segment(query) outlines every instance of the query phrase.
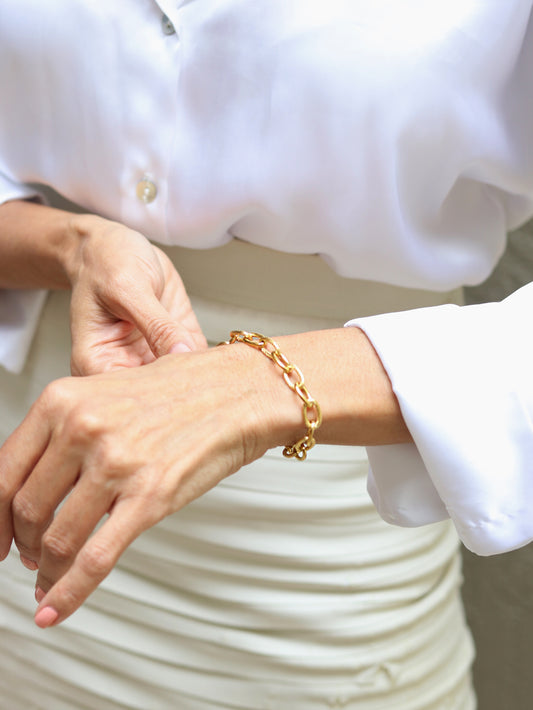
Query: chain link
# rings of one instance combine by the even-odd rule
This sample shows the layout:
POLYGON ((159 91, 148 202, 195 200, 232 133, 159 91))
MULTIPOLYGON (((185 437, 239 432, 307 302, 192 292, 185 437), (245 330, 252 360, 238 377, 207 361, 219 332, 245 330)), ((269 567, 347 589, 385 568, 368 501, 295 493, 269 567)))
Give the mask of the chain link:
POLYGON ((284 447, 283 456, 303 461, 307 458, 307 453, 316 443, 314 436, 322 421, 322 416, 319 404, 310 394, 305 384, 304 376, 300 369, 289 361, 285 355, 281 352, 277 343, 269 337, 260 334, 243 331, 231 331, 229 340, 222 344, 232 344, 236 342, 240 342, 259 350, 276 365, 282 370, 284 380, 288 386, 303 402, 303 417, 307 432, 302 438, 293 444, 284 447))

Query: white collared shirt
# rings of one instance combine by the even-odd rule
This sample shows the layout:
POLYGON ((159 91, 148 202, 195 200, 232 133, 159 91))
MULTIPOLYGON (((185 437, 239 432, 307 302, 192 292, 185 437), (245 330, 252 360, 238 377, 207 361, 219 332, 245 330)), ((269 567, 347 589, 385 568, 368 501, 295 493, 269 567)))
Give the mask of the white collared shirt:
MULTIPOLYGON (((199 248, 215 247, 235 237, 281 251, 321 254, 340 275, 442 291, 484 280, 504 249, 506 232, 533 214, 533 108, 531 0, 451 0, 437 4, 421 0, 329 0, 225 0, 80 2, 3 0, 0 4, 0 201, 31 194, 28 183, 45 183, 86 208, 135 227, 155 241, 199 248)), ((382 515, 399 524, 420 524, 451 514, 466 544, 484 554, 520 545, 533 538, 533 387, 528 366, 533 353, 529 327, 533 297, 530 287, 504 305, 458 309, 445 307, 358 321, 372 340, 389 373, 416 445, 371 449, 371 491, 382 515)), ((30 292, 4 292, 0 301, 1 334, 0 359, 7 368, 20 371, 44 295, 30 292)))

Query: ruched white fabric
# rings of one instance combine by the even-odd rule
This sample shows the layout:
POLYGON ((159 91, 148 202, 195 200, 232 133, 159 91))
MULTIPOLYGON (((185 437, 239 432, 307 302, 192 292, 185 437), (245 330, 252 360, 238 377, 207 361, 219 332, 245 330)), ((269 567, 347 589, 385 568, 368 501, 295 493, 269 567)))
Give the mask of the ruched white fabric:
MULTIPOLYGON (((449 521, 417 529, 390 527, 378 517, 366 491, 367 463, 364 448, 318 446, 303 467, 274 451, 223 482, 214 490, 142 535, 126 552, 111 575, 75 616, 58 628, 41 631, 32 624, 33 575, 22 567, 14 551, 3 567, 0 594, 0 694, 9 710, 313 710, 344 708, 351 710, 474 710, 475 704, 470 683, 471 641, 463 619, 459 590, 461 579, 457 537, 449 521)), ((62 375, 68 370, 68 298, 63 292, 49 298, 24 374, 16 378, 0 372, 0 432, 5 436, 48 379, 62 375)), ((311 326, 303 316, 247 309, 231 304, 232 294, 226 290, 224 300, 194 299, 203 326, 212 340, 218 340, 229 322, 273 332, 311 326)), ((246 258, 251 247, 228 245, 228 264, 246 258)), ((208 255, 220 268, 224 261, 219 249, 208 255)), ((182 264, 192 291, 194 287, 190 263, 182 264)), ((331 315, 311 324, 327 327, 335 324, 331 315)), ((351 284, 364 295, 365 284, 351 284)))

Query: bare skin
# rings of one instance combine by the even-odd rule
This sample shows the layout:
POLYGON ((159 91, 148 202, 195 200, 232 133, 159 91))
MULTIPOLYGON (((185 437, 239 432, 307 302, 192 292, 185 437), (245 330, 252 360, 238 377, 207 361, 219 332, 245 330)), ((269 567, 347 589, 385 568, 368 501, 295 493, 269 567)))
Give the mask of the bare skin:
POLYGON ((166 255, 139 233, 120 224, 92 215, 78 215, 28 202, 14 201, 0 207, 0 288, 28 288, 71 289, 72 370, 77 376, 146 364, 174 348, 189 350, 205 348, 206 344, 180 277, 166 255))
MULTIPOLYGON (((123 551, 140 533, 193 500, 272 447, 292 443, 305 433, 301 402, 283 381, 281 370, 259 352, 241 343, 208 350, 182 284, 171 263, 139 233, 98 217, 79 216, 20 201, 0 207, 0 285, 72 288, 73 374, 88 376, 65 378, 49 384, 33 406, 25 420, 0 449, 0 559, 5 558, 14 539, 26 566, 38 570, 36 623, 43 627, 58 624, 76 610, 112 569, 123 551), (56 515, 55 510, 69 492, 69 498, 56 515), (105 522, 93 536, 94 527, 105 517, 105 522)), ((284 354, 304 372, 309 390, 322 407, 323 423, 317 434, 318 442, 362 445, 398 443, 411 440, 387 376, 367 337, 357 328, 299 334, 276 338, 284 354)))

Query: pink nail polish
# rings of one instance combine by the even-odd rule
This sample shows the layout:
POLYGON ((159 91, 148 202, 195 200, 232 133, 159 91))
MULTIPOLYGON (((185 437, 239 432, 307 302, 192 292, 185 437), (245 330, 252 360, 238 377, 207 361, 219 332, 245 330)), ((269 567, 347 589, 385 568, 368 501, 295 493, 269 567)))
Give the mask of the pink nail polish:
POLYGON ((44 597, 45 596, 45 592, 38 586, 36 586, 35 591, 35 598, 38 603, 40 603, 44 597))
POLYGON ((52 625, 59 617, 59 613, 53 608, 49 606, 46 606, 38 611, 35 616, 34 620, 37 626, 41 628, 46 628, 52 625))

